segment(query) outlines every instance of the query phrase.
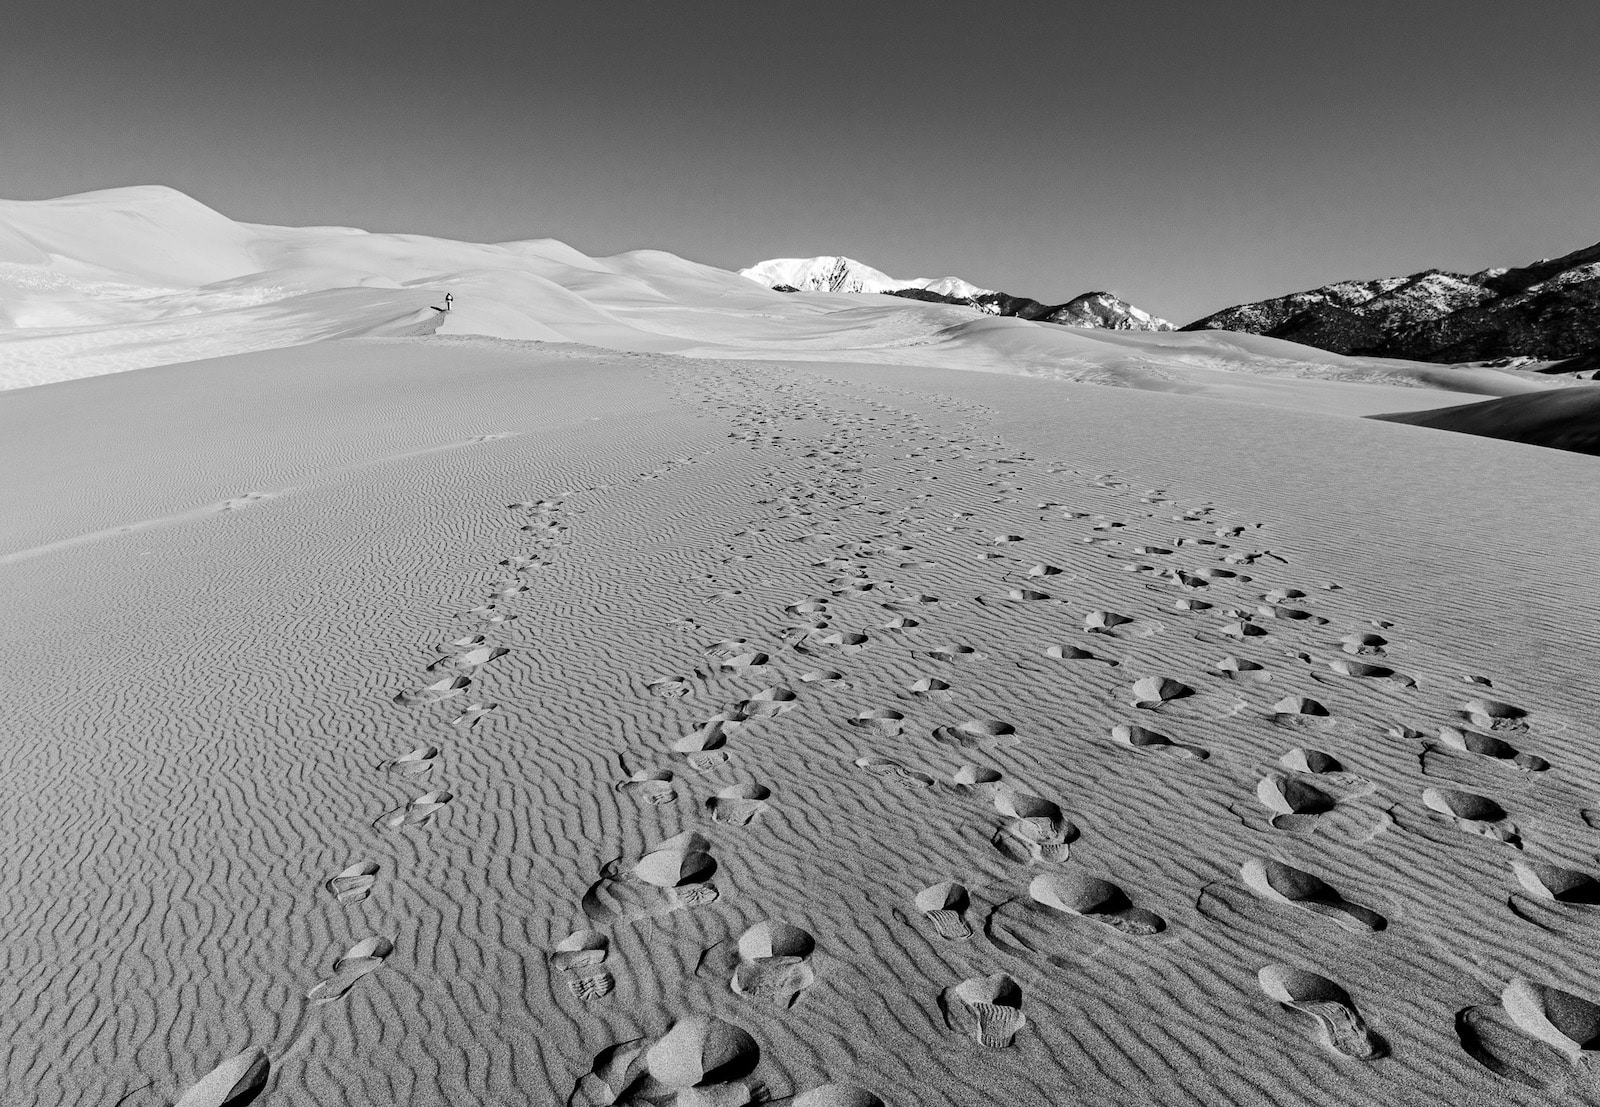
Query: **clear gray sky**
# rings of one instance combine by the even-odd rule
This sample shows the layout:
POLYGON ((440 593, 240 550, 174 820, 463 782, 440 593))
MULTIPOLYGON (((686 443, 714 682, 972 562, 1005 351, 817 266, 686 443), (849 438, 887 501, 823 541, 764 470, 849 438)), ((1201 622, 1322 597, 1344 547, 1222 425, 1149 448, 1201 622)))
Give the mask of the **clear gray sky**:
POLYGON ((1600 101, 1594 73, 1600 2, 1552 0, 1098 0, 1094 3, 572 3, 379 0, 50 0, 13 9, 0 38, 0 197, 37 198, 127 184, 167 183, 242 221, 345 225, 483 240, 556 236, 593 255, 651 246, 731 269, 768 257, 844 253, 900 276, 955 276, 1048 301, 1103 287, 1180 323, 1233 303, 1347 278, 1520 263, 1600 241, 1600 101))

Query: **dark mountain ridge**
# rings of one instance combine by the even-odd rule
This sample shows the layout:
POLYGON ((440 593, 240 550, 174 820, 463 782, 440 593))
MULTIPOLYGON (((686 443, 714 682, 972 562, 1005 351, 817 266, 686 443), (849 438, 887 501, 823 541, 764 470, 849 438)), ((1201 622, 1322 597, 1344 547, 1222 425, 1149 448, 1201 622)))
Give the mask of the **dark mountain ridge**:
POLYGON ((1069 326, 1094 327, 1106 329, 1151 331, 1172 329, 1169 325, 1108 292, 1096 291, 1082 294, 1063 304, 1047 305, 1036 300, 1000 292, 993 292, 971 297, 957 297, 918 288, 887 289, 883 294, 926 301, 972 307, 991 315, 1012 317, 1069 326))
POLYGON ((1517 358, 1554 362, 1600 354, 1600 247, 1599 243, 1563 256, 1516 268, 1491 269, 1468 275, 1432 269, 1403 277, 1341 282, 1298 293, 1227 308, 1180 328, 1185 331, 1212 329, 1264 334, 1343 354, 1390 357, 1442 364, 1517 358))

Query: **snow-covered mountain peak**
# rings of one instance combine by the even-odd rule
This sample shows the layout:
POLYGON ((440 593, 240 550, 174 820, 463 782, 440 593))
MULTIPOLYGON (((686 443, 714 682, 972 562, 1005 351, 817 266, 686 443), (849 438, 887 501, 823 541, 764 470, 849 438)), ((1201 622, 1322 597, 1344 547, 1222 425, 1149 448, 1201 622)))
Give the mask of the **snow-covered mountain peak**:
POLYGON ((843 255, 822 257, 770 259, 739 271, 740 275, 772 288, 805 292, 818 291, 841 293, 881 293, 912 299, 959 304, 992 315, 1014 317, 1071 326, 1140 331, 1172 331, 1173 325, 1105 292, 1086 293, 1066 303, 1050 306, 1038 301, 980 287, 957 277, 898 279, 843 255))
POLYGON ((910 288, 923 289, 959 299, 973 298, 992 292, 956 277, 900 279, 892 277, 879 270, 848 257, 828 255, 809 258, 788 258, 770 259, 739 271, 740 275, 770 287, 784 286, 798 290, 849 293, 881 293, 910 288))

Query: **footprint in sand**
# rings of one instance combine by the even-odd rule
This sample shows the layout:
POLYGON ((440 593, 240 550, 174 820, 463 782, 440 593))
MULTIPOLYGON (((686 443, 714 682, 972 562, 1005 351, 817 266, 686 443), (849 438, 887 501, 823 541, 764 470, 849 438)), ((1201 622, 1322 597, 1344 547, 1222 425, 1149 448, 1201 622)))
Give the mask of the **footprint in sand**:
POLYGON ((998 719, 968 719, 956 724, 935 727, 931 736, 938 741, 965 749, 989 749, 1009 747, 1020 743, 1014 724, 998 719))
POLYGON ((750 651, 722 659, 719 663, 721 668, 737 672, 752 671, 765 668, 770 662, 770 658, 767 653, 760 651, 750 651))
POLYGON ((1356 655, 1383 656, 1386 652, 1385 647, 1389 644, 1387 639, 1377 633, 1359 633, 1346 636, 1338 642, 1344 652, 1356 655))
POLYGON ((711 720, 670 744, 672 751, 684 755, 690 768, 699 772, 710 772, 731 759, 729 753, 725 748, 727 741, 726 727, 734 720, 711 720))
POLYGON ((1322 750, 1303 747, 1293 747, 1280 756, 1279 763, 1293 773, 1319 777, 1330 787, 1337 789, 1340 794, 1334 798, 1341 801, 1371 794, 1376 788, 1372 781, 1348 770, 1340 759, 1322 750))
POLYGON ((1156 708, 1166 702, 1194 695, 1194 688, 1172 678, 1151 676, 1142 678, 1132 685, 1132 705, 1137 708, 1156 708))
POLYGON ((559 942, 550 956, 552 966, 567 974, 566 985, 572 995, 586 1003, 608 996, 615 987, 615 979, 609 970, 597 968, 606 960, 609 949, 609 939, 598 931, 580 930, 559 942))
POLYGON ((680 676, 673 676, 654 679, 646 682, 645 687, 652 695, 667 698, 683 698, 691 694, 692 689, 688 679, 680 676))
POLYGON ((738 826, 746 825, 757 819, 769 809, 772 791, 764 785, 750 782, 731 785, 720 790, 717 795, 707 800, 707 806, 713 821, 738 826))
POLYGON ((798 706, 798 695, 790 688, 780 685, 764 689, 754 694, 748 699, 737 704, 735 710, 750 718, 776 718, 798 706))
POLYGON ((907 689, 910 694, 919 698, 941 703, 948 702, 954 698, 950 683, 934 677, 923 677, 912 683, 907 689))
POLYGON ((218 513, 242 510, 266 500, 275 498, 282 493, 249 492, 242 496, 229 499, 218 505, 215 509, 218 513))
POLYGON ((958 1029, 952 1019, 953 1015, 967 1026, 967 1031, 983 1046, 989 1048, 1006 1048, 1012 1046, 1015 1035, 1028 1023, 1022 1009, 1022 991, 1017 981, 1008 974, 999 973, 990 976, 970 978, 940 994, 939 1003, 947 1027, 952 1030, 958 1029), (953 1011, 952 998, 960 1005, 953 1011))
POLYGON ((1088 613, 1084 620, 1085 632, 1120 638, 1149 638, 1158 634, 1165 628, 1159 621, 1132 617, 1104 610, 1096 610, 1088 613))
POLYGON ((1600 1004, 1549 985, 1523 977, 1514 977, 1502 992, 1502 1007, 1511 1021, 1521 1032, 1558 1050, 1575 1065, 1582 1064, 1586 1055, 1593 1056, 1600 1047, 1600 1004))
POLYGON ((1214 671, 1225 678, 1237 681, 1242 680, 1265 684, 1273 679, 1272 673, 1259 663, 1229 655, 1217 662, 1213 667, 1214 671))
POLYGON ((839 670, 819 669, 802 674, 799 679, 805 683, 828 683, 841 682, 846 679, 845 674, 839 670))
POLYGON ((793 625, 778 627, 776 634, 786 648, 792 648, 820 638, 823 631, 831 626, 830 620, 822 617, 811 617, 793 625))
POLYGON ((839 597, 845 597, 850 595, 869 592, 881 588, 887 581, 854 580, 845 583, 841 583, 832 590, 832 595, 839 597))
POLYGON ((597 1055, 591 1071, 580 1079, 567 1102, 616 1105, 673 1103, 685 1107, 741 1107, 754 1101, 755 1090, 740 1081, 759 1065, 759 1046, 743 1028, 710 1016, 689 1016, 678 1020, 654 1042, 641 1038, 612 1045, 597 1055))
POLYGON ((1054 645, 1046 649, 1045 656, 1052 659, 1070 661, 1088 661, 1104 664, 1110 667, 1117 667, 1122 663, 1116 660, 1099 656, 1087 650, 1072 646, 1054 645))
POLYGON ((1340 1055, 1357 1060, 1370 1060, 1380 1055, 1379 1049, 1347 992, 1332 980, 1308 971, 1281 964, 1271 964, 1259 969, 1258 980, 1264 993, 1287 1009, 1308 1016, 1316 1022, 1320 1038, 1325 1046, 1340 1055))
POLYGON ((1309 611, 1301 609, 1277 605, 1259 605, 1257 609, 1257 614, 1264 618, 1292 621, 1306 622, 1312 625, 1326 625, 1328 620, 1309 611))
POLYGON ((1600 880, 1588 874, 1547 863, 1517 860, 1512 862, 1512 867, 1519 881, 1529 894, 1545 901, 1578 907, 1600 907, 1600 880))
MULTIPOLYGON (((1182 569, 1170 569, 1160 575, 1162 579, 1186 590, 1197 591, 1210 587, 1210 581, 1199 575, 1182 569)), ((1187 601, 1179 600, 1175 605, 1174 610, 1204 610, 1212 605, 1199 601, 1191 600, 1187 601)))
POLYGON ((1572 1071, 1554 1058, 1550 1046, 1526 1034, 1514 1023, 1500 1004, 1470 1006, 1462 1009, 1455 1015, 1455 1029, 1459 1045, 1465 1053, 1497 1075, 1547 1093, 1558 1092, 1572 1071))
POLYGON ((863 633, 839 631, 820 636, 817 640, 821 645, 837 649, 845 653, 856 653, 866 648, 870 643, 869 636, 863 633))
POLYGON ((1241 640, 1268 636, 1268 630, 1248 620, 1240 619, 1225 624, 1214 635, 1208 632, 1202 632, 1195 635, 1196 640, 1206 643, 1215 643, 1217 634, 1228 639, 1241 640))
POLYGON ((1512 870, 1524 892, 1511 894, 1507 902, 1508 908, 1519 917, 1554 933, 1571 936, 1582 930, 1590 930, 1600 923, 1600 881, 1590 874, 1548 863, 1517 860, 1512 862, 1512 870))
POLYGON ((975 602, 986 606, 998 603, 1042 602, 1061 603, 1050 594, 1036 589, 1024 588, 1019 588, 1008 589, 1004 594, 998 597, 979 596, 975 597, 975 602))
POLYGON ((1247 889, 1264 900, 1330 919, 1347 930, 1357 933, 1369 933, 1387 929, 1387 920, 1378 912, 1345 899, 1337 890, 1317 876, 1284 863, 1270 859, 1253 858, 1244 862, 1241 868, 1241 878, 1247 889))
POLYGON ((882 737, 892 737, 900 735, 904 728, 905 714, 894 710, 880 708, 861 711, 846 721, 851 726, 882 737))
POLYGON ((1336 798, 1310 782, 1283 773, 1270 773, 1259 782, 1256 791, 1257 798, 1270 813, 1268 821, 1273 828, 1294 833, 1309 833, 1314 829, 1317 817, 1335 811, 1338 802, 1336 798))
POLYGON ((675 802, 678 797, 673 785, 675 774, 669 770, 640 769, 631 773, 627 779, 618 783, 615 789, 635 796, 652 805, 665 805, 675 802))
POLYGON ((383 771, 415 776, 427 774, 436 764, 440 755, 440 749, 436 746, 429 745, 417 747, 410 751, 395 758, 380 762, 378 768, 383 771))
POLYGON ((1087 919, 1134 937, 1155 935, 1166 929, 1165 920, 1153 912, 1134 906, 1124 890, 1109 881, 1079 872, 1040 874, 1029 883, 1029 896, 1033 901, 1058 912, 1087 919))
POLYGON ((922 890, 914 897, 914 904, 942 939, 955 941, 971 938, 973 931, 964 916, 970 905, 970 897, 966 887, 953 881, 943 881, 922 890))
POLYGON ((596 923, 640 919, 713 902, 719 897, 716 887, 709 882, 717 867, 710 853, 710 841, 696 832, 686 832, 661 843, 642 857, 626 872, 621 871, 618 862, 611 862, 602 868, 600 877, 583 896, 582 906, 587 918, 596 923))
POLYGON ((1502 731, 1519 731, 1527 729, 1528 713, 1523 709, 1502 701, 1479 697, 1462 704, 1461 715, 1480 729, 1502 731))
POLYGON ((1331 713, 1327 707, 1318 701, 1304 696, 1287 696, 1277 701, 1268 708, 1268 718, 1277 725, 1289 728, 1315 728, 1328 725, 1317 721, 1331 719, 1331 713))
POLYGON ((857 759, 854 763, 858 768, 864 769, 888 783, 907 789, 918 789, 931 787, 935 779, 926 773, 911 769, 892 759, 872 756, 857 759))
MULTIPOLYGON (((1328 668, 1335 676, 1368 681, 1377 681, 1408 689, 1417 687, 1416 680, 1389 667, 1344 659, 1336 659, 1328 662, 1328 668)), ((1336 684, 1335 678, 1319 673, 1312 673, 1312 679, 1325 684, 1336 684)))
POLYGON ((1079 831, 1056 803, 1037 796, 1006 788, 995 791, 994 806, 1002 814, 1012 820, 993 836, 992 842, 1001 853, 1023 863, 1038 861, 1056 863, 1066 861, 1070 854, 1070 844, 1078 838, 1079 831))
POLYGON ((1210 752, 1201 746, 1176 741, 1162 734, 1140 726, 1120 724, 1110 730, 1112 741, 1139 751, 1160 753, 1180 758, 1204 760, 1210 758, 1210 752))
MULTIPOLYGON (((1468 754, 1494 761, 1506 767, 1526 773, 1542 772, 1549 769, 1549 762, 1540 757, 1520 751, 1502 739, 1489 735, 1467 732, 1453 726, 1440 726, 1438 744, 1427 748, 1429 752, 1450 751, 1468 754)), ((1425 756, 1423 766, 1427 772, 1428 764, 1425 756)))
POLYGON ((768 920, 752 926, 739 939, 737 945, 738 961, 730 980, 730 990, 737 994, 767 1001, 782 1009, 792 1006, 802 993, 815 982, 815 973, 809 962, 815 950, 815 939, 807 931, 786 923, 768 920))
POLYGON ((980 794, 992 799, 1001 787, 1002 774, 995 769, 970 763, 963 763, 952 776, 952 782, 956 791, 961 794, 980 794))
POLYGON ((473 703, 466 706, 459 715, 449 720, 450 725, 464 727, 473 727, 487 714, 498 709, 498 704, 473 703))
POLYGON ((579 930, 557 943, 550 957, 551 964, 561 971, 573 971, 595 967, 605 962, 609 949, 609 938, 602 933, 594 930, 579 930))
POLYGON ((403 706, 417 706, 428 705, 459 696, 471 684, 471 680, 463 675, 444 678, 419 688, 400 692, 394 696, 394 702, 403 706))
POLYGON ((1518 828, 1510 822, 1508 814, 1496 800, 1475 793, 1445 788, 1429 788, 1422 792, 1423 802, 1437 817, 1449 822, 1468 833, 1508 844, 1520 850, 1522 842, 1518 828))
POLYGON ((374 825, 382 829, 396 830, 408 827, 427 825, 435 815, 453 800, 453 796, 449 791, 435 790, 419 796, 404 807, 388 813, 378 819, 374 825))
POLYGON ((987 656, 971 646, 957 644, 941 645, 926 651, 925 656, 933 660, 945 663, 959 663, 983 660, 987 656))
POLYGON ((394 949, 393 941, 386 937, 376 936, 359 941, 333 963, 333 975, 316 984, 305 996, 309 1001, 316 1004, 326 1004, 342 998, 360 980, 380 967, 394 949))
POLYGON ((517 616, 513 613, 505 612, 494 603, 480 605, 462 614, 461 618, 480 624, 496 625, 515 620, 517 616))
POLYGON ((325 887, 340 903, 347 904, 358 903, 368 898, 376 883, 380 867, 376 862, 359 862, 350 866, 325 882, 325 887))
POLYGON ((174 1107, 241 1107, 255 1100, 265 1087, 270 1069, 269 1059, 259 1047, 252 1047, 225 1060, 176 1099, 174 1107))

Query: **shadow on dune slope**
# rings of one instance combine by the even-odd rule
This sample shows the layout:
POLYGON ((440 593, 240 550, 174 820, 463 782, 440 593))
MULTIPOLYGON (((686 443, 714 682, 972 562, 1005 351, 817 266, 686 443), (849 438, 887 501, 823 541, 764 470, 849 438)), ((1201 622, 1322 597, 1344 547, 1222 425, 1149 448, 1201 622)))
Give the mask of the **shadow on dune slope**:
POLYGON ((1499 439, 1600 456, 1600 386, 1582 386, 1499 398, 1480 402, 1425 411, 1375 415, 1370 418, 1499 439))

